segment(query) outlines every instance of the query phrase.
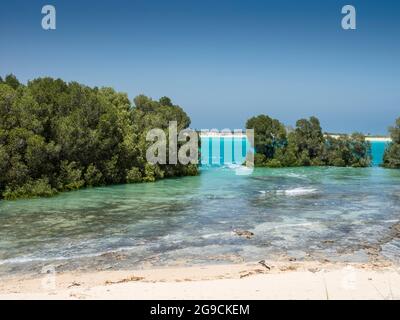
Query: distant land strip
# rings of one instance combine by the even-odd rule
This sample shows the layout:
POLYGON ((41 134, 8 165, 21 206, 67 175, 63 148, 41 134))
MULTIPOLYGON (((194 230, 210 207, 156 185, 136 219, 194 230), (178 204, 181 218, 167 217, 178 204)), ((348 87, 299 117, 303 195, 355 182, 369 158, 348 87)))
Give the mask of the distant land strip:
MULTIPOLYGON (((208 138, 206 137, 214 137, 241 138, 246 137, 246 133, 244 132, 224 132, 208 131, 200 132, 199 131, 200 137, 208 138)), ((377 142, 390 142, 392 141, 390 137, 389 136, 371 135, 365 135, 365 137, 366 141, 377 142)), ((325 137, 329 136, 334 138, 336 139, 342 136, 348 135, 349 134, 333 133, 325 133, 324 135, 325 137)))

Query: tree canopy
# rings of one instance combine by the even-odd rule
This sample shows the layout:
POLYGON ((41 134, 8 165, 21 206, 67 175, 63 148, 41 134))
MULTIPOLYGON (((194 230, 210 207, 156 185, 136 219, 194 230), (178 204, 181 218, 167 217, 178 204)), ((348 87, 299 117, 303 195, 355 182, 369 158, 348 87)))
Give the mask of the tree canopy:
POLYGON ((400 118, 398 118, 394 126, 389 128, 389 129, 391 136, 392 141, 385 151, 383 161, 383 167, 389 168, 398 169, 400 168, 400 118))
POLYGON ((309 166, 338 166, 365 167, 370 165, 371 159, 371 147, 362 134, 356 133, 352 135, 346 135, 336 138, 324 136, 319 120, 315 117, 307 119, 301 119, 296 122, 296 127, 289 132, 282 123, 265 115, 259 115, 248 120, 246 124, 246 128, 255 130, 255 166, 278 167, 309 166))
POLYGON ((190 119, 181 107, 173 104, 170 98, 164 97, 157 101, 143 95, 136 97, 133 105, 125 93, 116 92, 113 88, 91 88, 75 82, 67 83, 59 79, 41 78, 29 81, 27 85, 22 85, 15 76, 10 75, 0 82, 0 197, 7 199, 40 196, 49 196, 61 191, 78 189, 87 186, 98 186, 112 184, 154 181, 161 178, 197 174, 197 165, 152 165, 146 162, 146 151, 151 142, 146 141, 146 134, 149 129, 156 128, 166 129, 170 121, 178 121, 178 130, 189 127, 190 119))
POLYGON ((255 130, 254 145, 256 153, 255 162, 258 163, 263 163, 269 159, 273 159, 276 151, 282 144, 286 143, 286 131, 284 125, 277 120, 273 119, 266 115, 261 115, 254 117, 250 118, 246 123, 246 128, 255 130))

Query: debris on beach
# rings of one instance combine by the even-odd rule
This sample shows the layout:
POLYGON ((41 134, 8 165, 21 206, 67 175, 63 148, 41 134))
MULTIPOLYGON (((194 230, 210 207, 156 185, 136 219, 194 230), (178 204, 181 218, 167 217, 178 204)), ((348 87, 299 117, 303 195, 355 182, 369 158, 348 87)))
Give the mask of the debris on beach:
POLYGON ((211 260, 218 261, 228 261, 236 263, 240 263, 244 262, 244 258, 241 256, 237 254, 219 254, 221 255, 216 255, 208 256, 207 258, 211 260))
POLYGON ((70 293, 70 295, 68 295, 72 298, 75 298, 81 300, 90 298, 89 297, 89 295, 80 293, 70 293))
POLYGON ((393 237, 394 238, 400 238, 400 223, 395 223, 397 224, 393 224, 390 228, 391 234, 393 237))
POLYGON ((144 278, 145 277, 132 276, 131 277, 122 279, 120 280, 115 281, 107 280, 105 283, 106 285, 115 284, 130 282, 143 280, 144 278))
POLYGON ((243 278, 248 277, 254 275, 260 274, 264 274, 267 272, 264 270, 259 269, 255 269, 253 270, 249 270, 241 271, 239 275, 240 278, 243 278))
POLYGON ((260 265, 264 266, 267 270, 271 270, 271 267, 267 264, 266 264, 265 260, 262 260, 258 262, 260 265))
POLYGON ((382 248, 380 244, 366 244, 362 246, 364 250, 368 255, 373 256, 379 256, 381 251, 382 251, 382 248))
POLYGON ((251 239, 254 235, 254 233, 250 231, 246 230, 244 230, 234 229, 233 232, 237 235, 241 237, 243 237, 247 239, 251 239))
POLYGON ((107 252, 100 255, 101 258, 110 259, 119 261, 124 260, 127 258, 127 255, 122 253, 116 252, 107 252))
POLYGON ((298 269, 298 266, 296 265, 282 265, 284 266, 280 266, 279 269, 279 270, 284 272, 289 271, 294 271, 298 269))
POLYGON ((71 283, 68 287, 69 288, 76 287, 77 286, 81 286, 81 283, 75 281, 71 283))
POLYGON ((249 276, 253 273, 248 272, 240 274, 240 278, 244 278, 249 276))

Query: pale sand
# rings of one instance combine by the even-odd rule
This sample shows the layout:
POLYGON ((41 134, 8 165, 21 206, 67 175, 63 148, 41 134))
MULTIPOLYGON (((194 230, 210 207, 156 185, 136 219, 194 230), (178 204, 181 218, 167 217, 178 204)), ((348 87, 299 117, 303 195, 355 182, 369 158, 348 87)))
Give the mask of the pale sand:
MULTIPOLYGON (((200 132, 200 137, 204 138, 211 137, 216 137, 237 138, 241 138, 246 137, 246 133, 242 133, 236 132, 238 133, 226 132, 215 132, 209 131, 211 132, 200 132)), ((391 137, 377 136, 365 136, 365 140, 367 141, 374 142, 388 142, 388 143, 392 141, 391 137)), ((342 135, 334 134, 325 134, 325 136, 329 136, 333 138, 337 139, 342 135)))
POLYGON ((324 263, 294 262, 282 264, 267 263, 271 270, 257 263, 245 264, 219 265, 128 271, 102 271, 90 273, 78 273, 74 272, 58 274, 55 278, 55 287, 43 277, 33 278, 25 278, 19 277, 0 280, 0 299, 400 299, 400 267, 386 264, 336 264, 324 263))
MULTIPOLYGON (((393 140, 389 137, 381 137, 369 136, 365 136, 365 140, 371 142, 388 142, 388 143, 392 141, 393 140)), ((327 134, 324 136, 329 136, 333 138, 337 139, 341 136, 339 135, 327 135, 327 134)))
POLYGON ((392 141, 390 137, 366 137, 365 139, 366 141, 375 142, 390 142, 392 141))

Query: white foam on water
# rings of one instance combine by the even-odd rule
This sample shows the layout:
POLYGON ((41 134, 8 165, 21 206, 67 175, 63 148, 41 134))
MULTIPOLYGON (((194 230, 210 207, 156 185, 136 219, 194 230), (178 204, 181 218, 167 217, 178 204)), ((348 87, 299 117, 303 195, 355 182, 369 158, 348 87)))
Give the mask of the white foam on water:
POLYGON ((250 167, 245 166, 241 166, 235 170, 235 174, 240 176, 249 175, 252 173, 253 173, 254 169, 250 167))
POLYGON ((318 192, 318 190, 314 188, 300 187, 296 188, 283 190, 277 190, 276 192, 277 194, 281 194, 289 196, 298 196, 316 193, 318 192))
POLYGON ((0 260, 0 265, 11 264, 22 264, 34 262, 35 262, 58 261, 83 258, 100 256, 101 255, 105 253, 101 253, 97 254, 80 255, 68 257, 63 256, 53 257, 42 258, 38 257, 27 257, 13 258, 2 260, 0 260))
POLYGON ((204 238, 205 239, 219 237, 229 235, 232 233, 228 232, 222 232, 220 233, 213 233, 202 235, 201 234, 201 238, 204 238))
POLYGON ((286 175, 289 177, 298 178, 305 179, 308 177, 303 174, 289 173, 286 175))
POLYGON ((67 256, 45 257, 19 257, 1 260, 0 261, 0 265, 11 264, 22 264, 36 262, 59 261, 63 261, 67 260, 87 258, 98 257, 106 254, 115 253, 119 252, 132 250, 139 247, 137 246, 125 246, 127 247, 122 247, 112 250, 99 252, 95 253, 79 255, 67 256))
POLYGON ((400 221, 396 219, 395 219, 393 220, 384 220, 383 223, 396 223, 400 221))
POLYGON ((267 231, 271 232, 275 230, 286 229, 293 229, 302 228, 307 229, 312 228, 315 230, 318 226, 322 225, 318 222, 308 222, 288 223, 281 223, 276 224, 276 223, 271 224, 270 222, 266 223, 263 223, 257 226, 256 227, 254 231, 255 234, 259 233, 263 233, 267 231))
POLYGON ((226 164, 223 166, 229 169, 237 169, 243 166, 239 164, 230 163, 232 164, 226 164))
POLYGON ((316 223, 308 222, 310 223, 305 223, 289 224, 284 224, 275 226, 272 228, 279 229, 277 228, 282 228, 299 227, 307 227, 315 225, 316 223))

